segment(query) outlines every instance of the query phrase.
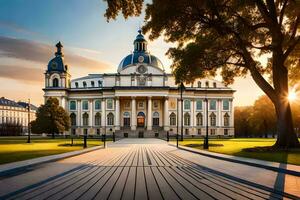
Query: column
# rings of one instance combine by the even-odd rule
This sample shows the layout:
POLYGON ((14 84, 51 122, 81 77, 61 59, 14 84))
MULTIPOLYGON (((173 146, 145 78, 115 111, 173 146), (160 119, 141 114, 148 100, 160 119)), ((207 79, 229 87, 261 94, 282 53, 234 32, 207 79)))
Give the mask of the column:
POLYGON ((81 116, 82 118, 81 113, 81 100, 78 100, 77 103, 77 125, 78 127, 82 126, 81 121, 81 116))
POLYGON ((234 110, 233 103, 233 99, 231 99, 230 98, 229 103, 230 114, 231 112, 230 117, 231 121, 230 119, 230 124, 228 124, 232 127, 234 127, 234 110))
MULTIPOLYGON (((207 106, 208 102, 209 102, 207 98, 206 101, 204 98, 202 107, 203 109, 203 126, 206 128, 208 118, 207 120, 207 114, 208 110, 206 109, 210 106, 207 106)), ((209 124, 208 125, 209 127, 209 124)))
POLYGON ((191 99, 191 121, 190 122, 191 130, 190 134, 193 134, 194 133, 194 129, 195 125, 194 123, 195 119, 194 121, 195 117, 195 112, 194 101, 195 103, 194 99, 191 99))
POLYGON ((106 116, 105 112, 106 114, 105 110, 106 112, 106 107, 105 98, 103 98, 101 102, 101 122, 102 130, 102 134, 104 134, 104 127, 106 126, 105 122, 106 124, 106 118, 105 114, 106 116))
POLYGON ((116 102, 116 106, 115 110, 116 112, 115 117, 116 115, 115 120, 115 130, 120 130, 120 102, 119 97, 116 97, 115 102, 116 102))
POLYGON ((94 119, 93 112, 93 101, 91 98, 89 101, 89 126, 92 127, 93 125, 93 117, 94 119))
POLYGON ((136 130, 137 123, 136 108, 136 101, 135 97, 132 97, 132 104, 131 102, 132 110, 131 116, 132 120, 130 121, 132 121, 131 126, 131 130, 136 130))
POLYGON ((221 113, 222 109, 222 101, 223 100, 219 99, 217 101, 218 105, 217 103, 218 107, 217 105, 217 110, 218 116, 217 114, 218 117, 217 126, 221 127, 222 125, 222 111, 221 113))
POLYGON ((177 99, 178 103, 177 105, 178 105, 177 109, 178 111, 177 115, 178 123, 179 131, 178 129, 180 135, 181 131, 181 119, 182 121, 181 115, 181 111, 182 113, 181 108, 181 103, 182 103, 180 99, 180 98, 177 99))
POLYGON ((164 124, 163 122, 164 126, 164 130, 167 131, 169 130, 169 116, 168 112, 169 108, 168 103, 168 97, 165 97, 164 104, 164 124))
POLYGON ((147 114, 147 130, 152 130, 152 101, 151 97, 148 97, 148 101, 147 114))

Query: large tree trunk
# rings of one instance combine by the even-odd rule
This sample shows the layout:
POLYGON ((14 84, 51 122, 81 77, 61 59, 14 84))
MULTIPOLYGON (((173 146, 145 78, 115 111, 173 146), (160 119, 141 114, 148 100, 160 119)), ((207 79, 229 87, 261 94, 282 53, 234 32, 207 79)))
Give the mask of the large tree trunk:
POLYGON ((277 119, 277 125, 278 137, 275 146, 279 148, 291 148, 300 147, 299 141, 295 132, 294 129, 290 104, 287 99, 281 99, 275 104, 277 119))

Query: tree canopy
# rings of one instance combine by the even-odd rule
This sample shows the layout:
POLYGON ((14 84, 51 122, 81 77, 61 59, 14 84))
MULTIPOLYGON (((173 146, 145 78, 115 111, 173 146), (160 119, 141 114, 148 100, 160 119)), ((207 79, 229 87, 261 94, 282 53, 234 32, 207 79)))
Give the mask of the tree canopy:
MULTIPOLYGON (((176 43, 177 47, 168 49, 167 55, 173 59, 172 70, 178 82, 190 82, 199 77, 215 76, 219 71, 225 84, 233 83, 235 77, 244 76, 249 72, 255 82, 271 100, 275 107, 279 135, 276 146, 281 147, 299 147, 299 142, 296 137, 292 121, 290 105, 287 100, 289 76, 291 77, 291 71, 298 73, 300 66, 296 51, 299 47, 300 35, 300 2, 295 0, 163 0, 154 0, 146 5, 145 14, 145 24, 142 31, 150 33, 150 39, 155 39, 164 34, 165 41, 176 43), (262 62, 263 57, 268 58, 266 63, 262 62)), ((142 13, 143 0, 110 0, 105 15, 108 20, 113 19, 121 12, 125 18, 138 15, 142 13)), ((294 74, 295 80, 299 77, 294 74)))
POLYGON ((36 116, 36 120, 31 123, 32 131, 35 133, 43 133, 52 134, 53 139, 55 134, 56 133, 61 133, 70 129, 70 118, 67 112, 65 111, 63 107, 59 106, 59 101, 55 98, 50 97, 46 102, 45 104, 40 106, 37 111, 36 116))

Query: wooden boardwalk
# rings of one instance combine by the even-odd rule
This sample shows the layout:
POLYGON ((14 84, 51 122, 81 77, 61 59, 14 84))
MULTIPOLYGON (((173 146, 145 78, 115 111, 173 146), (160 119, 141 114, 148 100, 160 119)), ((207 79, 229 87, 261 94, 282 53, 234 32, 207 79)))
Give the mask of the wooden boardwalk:
POLYGON ((283 199, 280 195, 230 179, 214 173, 172 153, 175 148, 167 145, 153 144, 125 144, 121 141, 111 145, 108 148, 110 153, 98 157, 88 162, 84 163, 78 167, 60 175, 45 180, 39 183, 24 188, 5 197, 5 199, 22 199, 26 200, 59 199, 73 200, 78 199, 135 199, 139 200, 146 199, 169 199, 173 200, 180 199, 220 199, 224 200, 231 199, 283 199))

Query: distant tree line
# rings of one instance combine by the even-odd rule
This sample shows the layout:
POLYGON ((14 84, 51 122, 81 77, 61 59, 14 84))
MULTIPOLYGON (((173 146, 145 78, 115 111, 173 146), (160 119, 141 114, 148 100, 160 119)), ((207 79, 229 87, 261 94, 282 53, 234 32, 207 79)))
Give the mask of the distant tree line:
POLYGON ((17 136, 22 135, 23 131, 23 126, 21 124, 17 123, 3 123, 1 124, 0 125, 0 136, 17 136))
MULTIPOLYGON (((265 95, 260 97, 256 100, 252 106, 245 106, 235 107, 234 117, 235 121, 235 137, 277 137, 276 123, 277 123, 276 119, 275 108, 270 99, 265 95)), ((292 114, 294 125, 295 131, 299 138, 300 120, 300 102, 292 102, 291 105, 292 110, 292 114)))

